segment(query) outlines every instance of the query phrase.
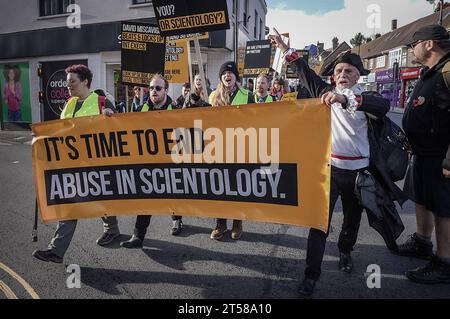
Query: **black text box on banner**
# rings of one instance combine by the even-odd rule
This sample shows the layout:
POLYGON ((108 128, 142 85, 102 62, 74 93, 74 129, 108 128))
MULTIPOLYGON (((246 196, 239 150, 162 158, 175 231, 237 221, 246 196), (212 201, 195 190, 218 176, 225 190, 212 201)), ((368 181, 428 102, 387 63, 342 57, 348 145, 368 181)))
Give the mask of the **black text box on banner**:
POLYGON ((165 56, 165 39, 161 36, 157 25, 146 24, 131 22, 122 22, 121 43, 122 48, 121 52, 122 70, 121 75, 123 84, 129 85, 148 86, 152 75, 156 73, 164 74, 165 56))
POLYGON ((156 17, 162 36, 170 36, 209 31, 225 30, 230 28, 229 18, 226 0, 152 0, 156 17))
POLYGON ((244 78, 253 78, 257 76, 262 73, 268 73, 270 68, 270 64, 272 48, 271 44, 269 40, 262 40, 258 41, 253 41, 247 42, 245 55, 244 70, 244 78))
MULTIPOLYGON (((298 75, 294 65, 289 64, 287 65, 286 74, 286 78, 293 79, 297 79, 298 77, 298 75)), ((296 50, 297 54, 301 57, 308 63, 309 59, 309 51, 307 50, 296 50)))
POLYGON ((44 171, 48 206, 109 200, 162 199, 172 200, 177 199, 227 201, 274 204, 292 206, 298 206, 298 191, 297 164, 279 164, 275 171, 265 170, 261 164, 138 164, 130 165, 78 168, 44 171))

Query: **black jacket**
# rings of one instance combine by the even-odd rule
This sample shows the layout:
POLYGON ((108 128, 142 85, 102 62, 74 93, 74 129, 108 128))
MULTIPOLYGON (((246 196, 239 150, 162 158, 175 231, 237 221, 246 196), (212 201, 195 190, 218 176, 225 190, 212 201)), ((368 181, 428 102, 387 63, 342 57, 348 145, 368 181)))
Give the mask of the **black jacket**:
POLYGON ((194 92, 190 94, 187 101, 185 101, 184 105, 180 106, 183 107, 190 108, 203 107, 212 106, 208 103, 201 99, 201 97, 194 92))
POLYGON ((446 170, 450 170, 450 147, 449 147, 446 157, 444 160, 443 164, 443 168, 448 169, 446 170))
POLYGON ((431 69, 427 68, 423 70, 421 76, 416 85, 407 104, 403 119, 403 127, 410 143, 414 154, 421 156, 430 156, 444 158, 446 153, 450 150, 450 92, 444 81, 442 70, 446 63, 450 62, 450 51, 439 62, 436 66, 431 69))

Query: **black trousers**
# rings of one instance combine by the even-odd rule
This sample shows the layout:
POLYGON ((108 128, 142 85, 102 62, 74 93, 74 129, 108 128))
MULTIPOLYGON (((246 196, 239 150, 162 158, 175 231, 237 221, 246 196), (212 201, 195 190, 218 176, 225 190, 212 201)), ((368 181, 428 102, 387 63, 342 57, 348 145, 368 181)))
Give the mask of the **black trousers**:
POLYGON ((331 174, 330 206, 329 211, 329 225, 327 233, 316 229, 310 229, 307 247, 307 255, 306 262, 305 277, 315 280, 318 280, 321 274, 321 267, 325 250, 326 240, 328 236, 334 208, 338 198, 341 197, 344 219, 338 242, 339 251, 343 253, 349 253, 352 251, 357 239, 363 208, 359 203, 354 191, 357 172, 365 170, 346 170, 332 167, 331 174))
MULTIPOLYGON (((138 215, 135 224, 134 235, 141 239, 142 240, 144 240, 147 230, 150 224, 152 215, 138 215)), ((181 220, 183 216, 171 216, 172 220, 181 220)))

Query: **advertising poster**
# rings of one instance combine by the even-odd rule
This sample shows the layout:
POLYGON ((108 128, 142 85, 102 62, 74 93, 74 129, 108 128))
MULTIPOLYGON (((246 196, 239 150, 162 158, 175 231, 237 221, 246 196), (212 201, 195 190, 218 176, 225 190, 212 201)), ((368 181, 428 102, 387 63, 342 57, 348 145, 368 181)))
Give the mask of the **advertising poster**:
POLYGON ((45 62, 41 63, 42 72, 43 90, 43 100, 42 102, 44 110, 43 114, 44 116, 43 121, 58 120, 66 102, 70 96, 67 87, 67 75, 65 71, 66 68, 72 65, 82 64, 88 66, 88 60, 70 60, 68 61, 59 61, 45 62))
POLYGON ((29 63, 11 63, 9 64, 0 64, 0 74, 1 102, 2 118, 4 123, 32 123, 31 114, 30 89, 29 76, 29 63))

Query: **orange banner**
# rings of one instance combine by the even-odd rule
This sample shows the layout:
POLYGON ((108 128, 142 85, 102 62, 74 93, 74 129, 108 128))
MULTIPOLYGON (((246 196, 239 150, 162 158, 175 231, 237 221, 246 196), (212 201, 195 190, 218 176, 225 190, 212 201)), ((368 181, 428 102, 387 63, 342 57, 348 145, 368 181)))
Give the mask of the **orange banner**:
POLYGON ((35 137, 32 147, 34 178, 42 222, 105 216, 147 214, 210 217, 259 221, 312 227, 326 231, 328 223, 330 172, 331 119, 330 110, 316 99, 230 107, 209 108, 122 114, 117 114, 109 118, 102 115, 41 123, 31 126, 35 137))

